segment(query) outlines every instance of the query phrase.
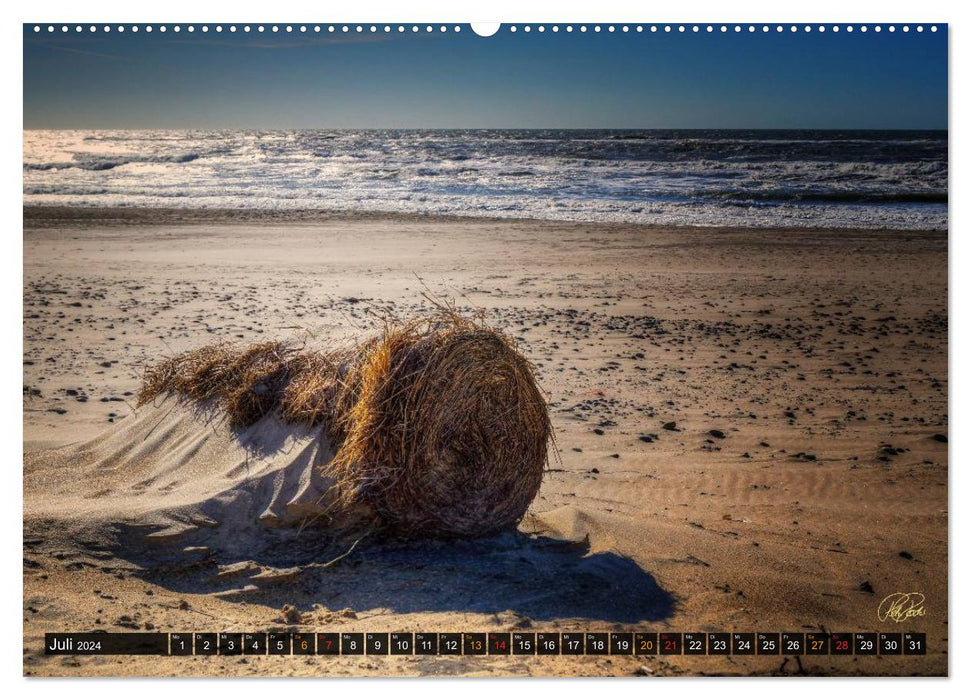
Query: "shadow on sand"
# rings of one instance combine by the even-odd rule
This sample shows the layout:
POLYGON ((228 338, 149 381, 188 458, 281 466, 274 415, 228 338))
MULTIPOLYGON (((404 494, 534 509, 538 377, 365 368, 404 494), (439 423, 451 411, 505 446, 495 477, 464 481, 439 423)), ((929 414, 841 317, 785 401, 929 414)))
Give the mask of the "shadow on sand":
POLYGON ((611 552, 590 553, 588 542, 569 542, 515 532, 477 540, 363 544, 333 565, 322 569, 314 563, 327 561, 331 553, 315 552, 293 541, 268 548, 241 566, 237 559, 221 561, 215 556, 191 564, 141 548, 141 557, 130 551, 116 553, 144 568, 139 576, 169 589, 189 593, 207 593, 278 608, 288 603, 306 609, 316 603, 329 609, 380 610, 389 614, 428 612, 509 613, 538 621, 575 618, 625 624, 664 620, 673 613, 674 597, 659 586, 653 577, 632 560, 611 552))

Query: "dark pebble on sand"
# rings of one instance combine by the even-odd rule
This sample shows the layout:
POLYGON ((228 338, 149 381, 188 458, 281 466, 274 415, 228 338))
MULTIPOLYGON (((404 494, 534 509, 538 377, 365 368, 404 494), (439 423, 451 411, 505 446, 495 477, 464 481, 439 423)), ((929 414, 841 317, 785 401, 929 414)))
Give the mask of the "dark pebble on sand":
POLYGON ((865 592, 872 594, 875 592, 870 582, 868 580, 863 582, 859 586, 859 590, 865 592))
POLYGON ((600 435, 604 435, 604 430, 600 428, 594 428, 593 431, 595 434, 600 435))
POLYGON ((726 435, 722 430, 713 429, 708 431, 708 434, 716 438, 721 439, 725 439, 726 435))
POLYGON ((662 429, 670 431, 677 431, 677 425, 675 421, 670 421, 662 425, 662 429))
POLYGON ((948 441, 947 435, 938 433, 933 435, 932 438, 935 441, 946 444, 948 441))
POLYGON ((912 554, 906 551, 900 551, 899 554, 900 557, 909 560, 913 560, 913 557, 914 558, 912 554))

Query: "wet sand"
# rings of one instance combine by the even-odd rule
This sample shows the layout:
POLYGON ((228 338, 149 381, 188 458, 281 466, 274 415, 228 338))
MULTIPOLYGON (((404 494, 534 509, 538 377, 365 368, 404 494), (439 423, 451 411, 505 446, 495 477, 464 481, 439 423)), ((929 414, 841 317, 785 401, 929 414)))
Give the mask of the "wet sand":
POLYGON ((24 673, 30 675, 427 675, 942 674, 947 672, 947 235, 941 232, 723 230, 387 216, 26 209, 24 241, 24 440, 25 460, 24 673), (313 568, 315 552, 298 544, 276 559, 160 549, 73 533, 71 514, 45 511, 44 451, 125 426, 144 366, 163 355, 222 339, 244 342, 288 337, 340 344, 378 329, 377 309, 405 317, 428 306, 423 291, 483 310, 488 320, 516 337, 549 397, 556 438, 555 458, 520 533, 468 543, 364 543, 331 568, 313 568), (416 657, 114 658, 45 657, 40 651, 45 630, 176 631, 916 631, 928 633, 924 657, 416 657), (916 591, 926 596, 925 614, 899 624, 877 620, 878 605, 889 594, 916 591))

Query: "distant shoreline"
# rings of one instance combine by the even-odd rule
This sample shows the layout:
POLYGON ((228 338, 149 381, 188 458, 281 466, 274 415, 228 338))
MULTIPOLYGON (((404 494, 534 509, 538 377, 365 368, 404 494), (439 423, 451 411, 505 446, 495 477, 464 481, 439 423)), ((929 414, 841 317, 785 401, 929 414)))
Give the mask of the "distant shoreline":
POLYGON ((339 221, 449 221, 458 223, 489 222, 571 229, 621 230, 715 232, 754 232, 833 233, 857 235, 880 234, 948 234, 948 229, 848 228, 826 226, 810 227, 758 226, 679 226, 667 224, 652 224, 541 219, 370 211, 352 211, 319 209, 177 208, 127 207, 99 207, 23 205, 23 224, 25 229, 33 229, 102 226, 202 225, 207 224, 262 224, 313 223, 339 221))

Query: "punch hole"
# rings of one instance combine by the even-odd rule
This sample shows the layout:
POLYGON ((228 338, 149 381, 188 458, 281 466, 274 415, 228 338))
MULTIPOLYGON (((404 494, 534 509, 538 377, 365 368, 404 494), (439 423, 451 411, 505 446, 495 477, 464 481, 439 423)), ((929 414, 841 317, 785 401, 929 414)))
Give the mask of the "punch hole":
POLYGON ((472 24, 472 32, 477 36, 489 37, 499 31, 500 24, 498 22, 492 23, 493 22, 486 23, 479 22, 472 24))

